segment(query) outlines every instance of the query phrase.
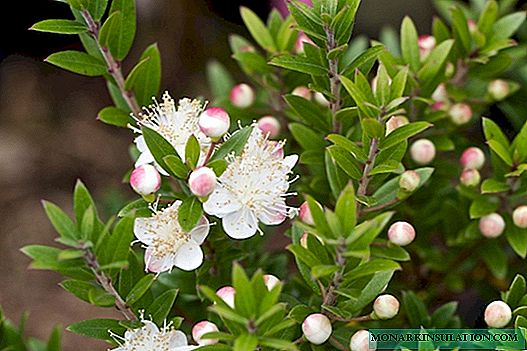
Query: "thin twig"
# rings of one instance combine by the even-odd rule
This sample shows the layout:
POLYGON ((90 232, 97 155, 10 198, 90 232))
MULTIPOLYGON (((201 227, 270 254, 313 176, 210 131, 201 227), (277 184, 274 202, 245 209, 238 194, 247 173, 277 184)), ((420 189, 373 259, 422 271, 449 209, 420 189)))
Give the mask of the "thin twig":
POLYGON ((98 39, 99 31, 99 27, 87 10, 81 12, 86 22, 90 34, 91 34, 95 41, 106 62, 108 68, 108 72, 112 75, 120 91, 122 96, 135 116, 139 116, 141 110, 133 92, 125 89, 125 80, 121 68, 121 64, 113 57, 108 48, 101 45, 98 39))
POLYGON ((331 336, 330 341, 336 349, 344 351, 348 351, 349 349, 340 342, 333 336, 331 336))
MULTIPOLYGON (((328 61, 329 65, 329 73, 330 87, 331 93, 333 97, 330 101, 330 106, 332 114, 333 122, 333 130, 336 134, 341 132, 341 125, 336 116, 337 111, 339 110, 341 105, 340 88, 340 82, 338 68, 339 63, 338 58, 333 58, 328 61)), ((327 45, 326 47, 328 52, 334 50, 337 46, 335 39, 335 33, 329 26, 325 26, 325 31, 327 39, 327 45)))
POLYGON ((387 202, 386 203, 371 207, 362 209, 361 212, 362 213, 366 213, 378 211, 384 209, 397 203, 400 199, 398 199, 397 197, 387 202))
MULTIPOLYGON (((336 263, 340 268, 340 270, 336 272, 333 278, 325 292, 323 292, 323 306, 331 306, 335 304, 336 300, 336 295, 335 290, 337 290, 342 281, 347 261, 344 255, 347 249, 346 241, 342 240, 336 248, 336 263)), ((328 311, 323 311, 329 318, 337 321, 339 317, 328 311)))
POLYGON ((374 167, 375 161, 378 151, 378 144, 379 140, 376 138, 372 138, 370 143, 370 147, 367 161, 366 161, 361 179, 359 181, 359 187, 357 191, 357 196, 365 196, 367 193, 367 189, 370 179, 369 174, 374 167))

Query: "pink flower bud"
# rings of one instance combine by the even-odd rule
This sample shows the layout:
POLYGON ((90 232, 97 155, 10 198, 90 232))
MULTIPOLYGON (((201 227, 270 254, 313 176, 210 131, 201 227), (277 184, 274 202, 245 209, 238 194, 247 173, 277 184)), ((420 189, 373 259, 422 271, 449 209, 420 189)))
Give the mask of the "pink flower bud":
POLYGON ((477 31, 478 29, 476 22, 472 19, 468 19, 467 21, 467 25, 470 32, 471 33, 473 33, 477 31))
POLYGON ((473 114, 472 111, 471 107, 467 104, 463 103, 456 103, 450 108, 449 112, 450 118, 453 123, 457 125, 460 125, 468 123, 471 119, 473 114))
POLYGON ((255 94, 253 89, 249 85, 242 83, 233 87, 230 93, 230 101, 233 106, 240 108, 245 108, 250 107, 254 103, 255 99, 255 94))
POLYGON ((504 99, 509 95, 510 91, 509 83, 507 81, 499 79, 498 79, 491 81, 488 86, 488 92, 491 97, 496 101, 500 101, 504 99))
POLYGON ((386 130, 385 134, 388 135, 393 131, 398 128, 404 125, 409 124, 409 120, 404 116, 392 116, 386 123, 386 130))
POLYGON ((307 201, 306 201, 301 204, 301 205, 299 209, 299 217, 302 222, 309 225, 313 226, 315 223, 308 205, 307 201))
POLYGON ((464 169, 461 174, 460 177, 460 182, 464 185, 468 187, 475 187, 480 183, 481 179, 480 172, 476 169, 464 169))
POLYGON ((527 205, 523 205, 518 207, 514 210, 512 215, 514 224, 518 227, 521 228, 527 228, 527 205))
POLYGON ((274 148, 272 152, 272 156, 278 159, 283 159, 284 157, 284 153, 283 144, 276 141, 270 140, 272 141, 268 141, 269 145, 272 145, 274 148))
POLYGON ((420 55, 421 60, 425 60, 427 57, 435 47, 436 45, 436 40, 433 36, 427 35, 421 35, 418 40, 418 43, 420 55))
POLYGON ((130 184, 134 191, 142 196, 146 196, 154 193, 159 190, 161 183, 161 178, 159 173, 155 167, 149 164, 144 164, 134 169, 131 174, 130 179, 130 184))
POLYGON ((446 87, 444 83, 440 83, 442 84, 439 84, 433 93, 431 97, 435 102, 443 102, 448 101, 448 93, 446 89, 446 87))
POLYGON ((482 150, 476 147, 468 147, 462 154, 460 158, 460 163, 463 168, 468 169, 481 169, 484 164, 485 160, 485 156, 482 150))
MULTIPOLYGON (((372 92, 375 93, 376 93, 377 89, 378 76, 376 76, 372 78, 371 83, 372 92)), ((392 82, 391 78, 390 80, 389 78, 389 84, 393 83, 392 82)))
POLYGON ((330 103, 323 94, 319 92, 315 92, 313 96, 314 96, 314 100, 320 105, 324 107, 328 107, 330 104, 330 103))
POLYGON ((299 32, 295 44, 295 53, 300 54, 304 53, 304 45, 305 43, 313 45, 315 45, 313 41, 303 32, 299 32))
POLYGON ((439 101, 434 103, 430 106, 432 111, 439 111, 446 110, 448 105, 447 104, 446 102, 439 101))
POLYGON ((412 144, 410 148, 410 154, 413 160, 420 165, 424 165, 430 163, 434 159, 436 154, 436 150, 434 144, 430 140, 426 139, 419 139, 412 144))
POLYGON ((394 296, 387 294, 378 296, 374 302, 373 307, 376 316, 380 319, 390 319, 396 316, 399 310, 400 305, 398 300, 394 296))
POLYGON ((195 342, 200 346, 210 345, 218 343, 219 339, 202 339, 202 335, 213 332, 218 332, 219 330, 217 326, 213 323, 205 320, 197 323, 193 326, 192 331, 192 336, 195 342))
POLYGON ((309 234, 308 232, 304 232, 301 237, 300 240, 300 244, 303 248, 307 249, 308 247, 308 238, 309 234))
POLYGON ((410 224, 406 222, 400 221, 392 224, 388 231, 388 237, 389 241, 396 245, 401 246, 405 246, 411 243, 415 238, 416 233, 414 227, 410 224))
POLYGON ((216 291, 216 295, 220 297, 226 304, 232 308, 234 308, 235 302, 235 296, 236 292, 234 288, 231 286, 224 286, 216 291))
POLYGON ((213 138, 218 138, 224 135, 228 130, 230 126, 230 117, 228 113, 223 109, 218 107, 213 107, 206 110, 200 115, 198 123, 200 130, 207 136, 213 138))
POLYGON ((322 344, 328 340, 331 335, 332 331, 332 326, 330 320, 324 315, 319 313, 315 313, 307 316, 302 324, 302 330, 305 337, 309 342, 313 344, 318 345, 322 344))
POLYGON ((312 93, 310 89, 304 86, 298 86, 293 90, 291 94, 297 96, 301 97, 307 100, 311 100, 312 96, 312 93))
POLYGON ((497 300, 490 303, 486 308, 484 314, 484 318, 487 325, 492 328, 502 328, 506 326, 510 322, 512 318, 512 313, 511 309, 505 302, 497 300))
POLYGON ((505 228, 505 222, 501 215, 497 213, 491 213, 491 214, 481 217, 479 221, 479 228, 482 235, 488 238, 494 238, 500 236, 503 232, 505 228))
POLYGON ((260 118, 257 123, 258 128, 265 134, 269 134, 268 135, 269 138, 273 138, 279 135, 281 126, 280 127, 280 123, 275 117, 271 116, 265 116, 261 118, 260 118))
POLYGON ((399 182, 399 187, 404 191, 408 192, 412 192, 417 189, 420 183, 420 176, 417 172, 412 170, 408 170, 403 173, 400 177, 399 182))
POLYGON ((360 330, 358 331, 352 335, 350 342, 350 350, 353 351, 366 351, 375 350, 376 346, 376 342, 374 340, 372 343, 372 348, 370 348, 369 341, 370 335, 368 331, 366 330, 360 330))
POLYGON ((204 197, 209 195, 214 189, 216 185, 216 175, 213 170, 207 167, 199 167, 192 172, 189 177, 189 188, 193 194, 199 197, 204 197))
POLYGON ((273 275, 267 274, 268 275, 264 275, 263 278, 265 284, 268 290, 271 291, 276 285, 280 283, 280 281, 277 277, 273 275))

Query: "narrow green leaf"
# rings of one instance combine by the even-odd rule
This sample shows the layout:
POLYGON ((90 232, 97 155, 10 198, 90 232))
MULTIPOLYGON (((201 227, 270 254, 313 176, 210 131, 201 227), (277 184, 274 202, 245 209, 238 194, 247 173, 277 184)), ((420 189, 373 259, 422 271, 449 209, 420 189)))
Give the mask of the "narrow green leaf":
POLYGON ((513 164, 512 158, 509 152, 504 146, 504 145, 499 142, 496 140, 490 140, 486 142, 492 150, 509 166, 512 166, 513 164))
POLYGON ((136 302, 149 290, 155 279, 155 276, 151 274, 148 274, 138 281, 126 297, 126 304, 132 305, 136 302))
POLYGON ((123 60, 127 55, 132 46, 136 31, 136 17, 135 0, 113 0, 110 10, 110 13, 120 12, 120 19, 118 24, 119 26, 114 29, 110 37, 111 43, 108 47, 116 60, 123 60))
POLYGON ((492 40, 507 39, 515 33, 525 20, 526 16, 526 11, 521 11, 510 14, 496 21, 493 26, 493 33, 492 40))
POLYGON ((191 136, 188 140, 185 149, 185 154, 187 165, 191 168, 195 168, 199 159, 200 153, 200 146, 199 142, 195 136, 191 134, 191 136))
POLYGON ((62 211, 59 207, 52 203, 47 201, 43 201, 42 203, 45 211, 50 221, 55 229, 61 237, 72 239, 80 239, 80 234, 77 227, 67 214, 62 211))
POLYGON ((52 64, 69 71, 83 75, 90 76, 99 76, 105 74, 107 71, 106 65, 100 60, 83 52, 71 50, 54 53, 47 57, 45 61, 52 64))
POLYGON ((164 157, 171 155, 179 157, 174 147, 156 131, 147 127, 143 126, 142 131, 145 141, 149 150, 152 154, 157 163, 164 169, 168 171, 169 170, 164 160, 164 157))
POLYGON ((415 26, 413 22, 409 17, 404 17, 401 28, 401 46, 402 56, 405 62, 409 64, 411 69, 415 72, 417 72, 420 66, 420 59, 418 43, 418 34, 415 26))
POLYGON ((83 24, 74 20, 55 20, 51 19, 41 21, 33 25, 30 29, 35 31, 55 33, 62 34, 78 34, 83 33, 87 31, 87 27, 83 24))
POLYGON ((234 85, 234 81, 229 72, 222 64, 216 61, 212 61, 207 64, 207 76, 208 82, 212 92, 212 95, 216 98, 228 97, 231 89, 234 85))
POLYGON ((109 106, 102 109, 97 115, 97 119, 107 124, 120 127, 127 127, 130 122, 131 124, 132 120, 129 113, 123 110, 113 106, 109 106))
POLYGON ((324 76, 328 74, 327 68, 305 56, 294 56, 285 54, 273 58, 270 62, 270 64, 280 67, 299 72, 309 74, 315 76, 324 76))
POLYGON ((479 31, 486 36, 489 35, 496 20, 498 15, 498 6, 495 0, 487 1, 486 5, 477 23, 479 31))
POLYGON ((413 136, 432 126, 429 122, 414 122, 400 127, 396 129, 392 132, 384 139, 379 143, 379 149, 381 150, 389 148, 398 144, 403 141, 404 141, 413 136))
POLYGON ((123 335, 125 331, 125 327, 121 326, 118 320, 108 319, 95 319, 93 320, 86 320, 72 324, 66 328, 69 331, 81 335, 94 338, 103 340, 112 341, 113 339, 109 332, 111 331, 119 335, 123 335))
POLYGON ((180 179, 186 179, 188 175, 189 171, 189 170, 179 157, 180 156, 173 155, 169 155, 164 157, 163 158, 163 162, 164 161, 167 167, 167 171, 171 174, 180 179))
POLYGON ((253 11, 246 7, 241 7, 240 12, 242 18, 249 31, 256 42, 263 48, 267 51, 273 53, 277 51, 276 46, 272 37, 269 31, 265 25, 262 21, 253 11))
POLYGON ((178 289, 173 289, 166 291, 157 297, 151 305, 145 310, 145 314, 152 318, 152 321, 158 325, 160 325, 165 321, 169 314, 173 306, 175 301, 178 294, 178 289))
POLYGON ((253 129, 252 127, 248 126, 242 128, 231 135, 214 153, 210 160, 212 161, 224 159, 228 155, 231 153, 238 155, 242 152, 253 129))
POLYGON ((140 58, 140 62, 135 66, 128 76, 125 83, 125 89, 129 91, 133 91, 137 100, 140 105, 145 106, 149 105, 152 101, 152 98, 158 95, 161 81, 161 62, 160 53, 157 44, 153 44, 146 48, 140 58))
POLYGON ((255 350, 258 344, 258 339, 256 335, 252 334, 242 334, 235 340, 234 345, 233 351, 246 351, 255 350))
POLYGON ((185 199, 180 206, 178 212, 178 221, 184 231, 188 232, 194 228, 199 221, 203 214, 202 205, 198 198, 194 196, 185 199))
POLYGON ((376 45, 370 48, 369 48, 363 52, 352 61, 343 71, 342 75, 347 76, 353 73, 356 69, 360 69, 365 66, 370 66, 382 53, 386 51, 384 45, 376 45))

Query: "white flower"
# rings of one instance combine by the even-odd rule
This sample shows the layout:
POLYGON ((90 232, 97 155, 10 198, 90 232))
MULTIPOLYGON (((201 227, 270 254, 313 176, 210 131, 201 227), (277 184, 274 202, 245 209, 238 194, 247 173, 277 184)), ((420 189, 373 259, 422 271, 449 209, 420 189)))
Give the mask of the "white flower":
POLYGON ((227 158, 228 166, 226 170, 218 179, 218 183, 215 189, 204 204, 204 212, 221 218, 224 230, 231 237, 235 239, 244 239, 255 235, 258 230, 258 223, 261 222, 266 225, 276 225, 282 223, 286 217, 294 215, 296 210, 286 205, 285 198, 290 184, 289 177, 291 170, 298 160, 298 155, 283 156, 283 142, 270 141, 257 127, 253 127, 250 137, 241 154, 237 156, 231 156, 227 158))
POLYGON ((171 270, 174 266, 183 270, 190 271, 199 267, 203 261, 203 253, 200 246, 204 241, 209 231, 209 223, 205 216, 203 216, 197 226, 188 233, 182 230, 178 221, 178 211, 181 201, 175 201, 172 205, 160 211, 154 210, 154 215, 151 217, 140 217, 135 219, 134 228, 134 233, 137 239, 146 246, 145 257, 145 263, 146 269, 152 272, 158 273, 171 270))
POLYGON ((187 337, 182 331, 176 330, 169 326, 165 326, 160 330, 154 322, 146 320, 142 320, 144 325, 140 328, 126 331, 124 337, 122 337, 112 334, 120 346, 111 350, 112 351, 190 351, 199 347, 188 345, 187 337))
MULTIPOLYGON (((191 100, 187 98, 180 99, 177 109, 174 101, 166 91, 163 95, 161 103, 156 102, 148 108, 143 108, 144 112, 136 119, 139 125, 147 127, 154 130, 166 139, 175 149, 182 160, 185 160, 185 147, 188 140, 193 134, 200 143, 202 158, 206 153, 212 141, 201 131, 198 122, 203 108, 202 104, 197 100, 191 100)), ((135 167, 145 164, 155 164, 159 171, 165 175, 169 174, 157 164, 142 135, 137 137, 134 141, 140 153, 140 155, 135 164, 135 167)), ((141 129, 133 128, 134 132, 141 133, 141 129)))

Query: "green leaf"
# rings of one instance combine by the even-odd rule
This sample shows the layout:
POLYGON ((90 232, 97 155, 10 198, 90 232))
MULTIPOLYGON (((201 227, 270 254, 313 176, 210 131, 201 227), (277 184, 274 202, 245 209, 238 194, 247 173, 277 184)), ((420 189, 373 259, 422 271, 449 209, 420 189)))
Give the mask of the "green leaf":
POLYGON ((54 327, 46 346, 46 351, 60 351, 61 349, 60 345, 61 343, 61 328, 57 326, 58 327, 54 327))
POLYGON ((258 339, 256 335, 250 334, 241 334, 236 340, 235 339, 233 351, 246 351, 255 350, 258 344, 258 339))
POLYGON ((387 49, 382 45, 376 45, 364 51, 351 62, 343 71, 342 75, 347 76, 353 73, 356 69, 360 69, 365 66, 369 66, 387 49))
POLYGON ((269 347, 274 349, 286 351, 295 351, 299 349, 296 346, 293 342, 281 339, 277 339, 273 338, 272 338, 265 337, 261 338, 259 343, 260 345, 269 347))
POLYGON ((381 122, 375 118, 363 118, 361 121, 361 126, 364 133, 367 137, 372 138, 379 138, 384 135, 384 127, 382 123, 381 125, 381 122))
POLYGON ((507 263, 508 259, 506 254, 502 247, 495 242, 490 240, 488 240, 486 244, 479 251, 477 256, 482 257, 485 263, 494 276, 499 279, 505 279, 508 269, 508 265, 507 263))
POLYGON ((299 72, 309 74, 315 76, 324 76, 328 74, 327 68, 309 58, 305 56, 294 56, 285 54, 273 58, 270 62, 272 65, 299 72))
POLYGON ((173 306, 175 301, 178 294, 178 289, 172 289, 164 292, 156 298, 152 304, 145 310, 145 314, 152 318, 152 321, 158 325, 160 325, 165 321, 169 314, 173 306))
POLYGON ((121 326, 118 320, 108 319, 96 319, 92 320, 86 320, 72 324, 65 329, 76 334, 103 340, 112 341, 113 339, 109 332, 109 330, 119 335, 124 335, 125 327, 121 326))
POLYGON ((185 149, 185 154, 187 165, 191 168, 195 168, 199 159, 200 153, 200 146, 199 142, 195 136, 191 135, 188 140, 185 149))
POLYGON ((413 22, 409 17, 405 17, 402 23, 400 37, 401 35, 401 46, 402 56, 405 62, 409 64, 411 69, 416 73, 420 66, 420 59, 418 43, 418 34, 415 26, 413 22))
POLYGON ((87 8, 89 12, 92 16, 93 18, 96 22, 100 20, 103 16, 105 14, 108 3, 108 0, 89 0, 89 2, 87 8))
POLYGON ((256 312, 256 303, 253 289, 249 279, 243 269, 238 263, 233 265, 232 278, 233 286, 236 290, 235 299, 235 304, 236 312, 245 317, 250 318, 254 317, 256 312))
POLYGON ((486 140, 488 141, 492 140, 496 140, 498 143, 502 144, 504 148, 508 148, 510 145, 509 141, 505 135, 501 130, 497 124, 493 121, 487 118, 483 118, 482 121, 483 128, 486 140))
POLYGON ((216 61, 212 61, 207 64, 207 76, 208 82, 212 92, 212 95, 217 98, 228 97, 231 89, 235 84, 228 70, 220 63, 216 61))
POLYGON ((152 102, 152 98, 158 95, 161 81, 161 62, 160 53, 156 43, 147 47, 141 56, 140 61, 132 70, 126 79, 125 88, 128 91, 133 91, 140 106, 147 106, 152 102))
POLYGON ((351 181, 344 189, 337 201, 335 209, 335 212, 341 223, 344 234, 346 238, 355 226, 357 221, 356 210, 355 192, 351 181))
MULTIPOLYGON (((345 186, 348 179, 344 171, 337 165, 335 160, 327 150, 324 156, 324 164, 328 182, 334 198, 338 198, 338 197, 342 190, 345 186)), ((311 151, 306 151, 307 153, 311 151)))
POLYGON ((314 103, 296 95, 289 94, 283 97, 287 103, 294 111, 298 117, 302 119, 305 123, 314 127, 322 131, 328 131, 331 127, 331 123, 329 119, 325 114, 321 113, 320 108, 314 103))
POLYGON ((382 150, 387 149, 400 143, 415 135, 432 126, 429 122, 414 122, 400 127, 391 132, 388 136, 379 143, 379 149, 382 150))
POLYGON ((223 143, 214 153, 211 158, 210 161, 225 159, 225 157, 231 153, 238 155, 242 152, 253 129, 252 127, 248 126, 242 128, 231 135, 228 140, 223 143))
POLYGON ((365 87, 366 91, 360 88, 363 88, 355 83, 347 77, 341 76, 340 79, 344 87, 353 99, 361 112, 366 116, 371 118, 375 118, 378 116, 378 112, 373 109, 368 105, 368 101, 373 100, 368 97, 368 94, 371 94, 371 87, 365 87))
POLYGON ((409 292, 405 291, 403 294, 403 304, 404 310, 409 321, 411 327, 415 327, 418 328, 422 326, 427 327, 430 319, 428 313, 424 304, 413 292, 409 292))
POLYGON ((345 149, 352 154, 354 158, 355 158, 361 162, 365 162, 367 160, 367 156, 363 149, 353 142, 345 137, 338 134, 331 134, 326 138, 336 145, 341 147, 345 149))
POLYGON ((483 11, 481 14, 477 24, 480 32, 486 36, 489 35, 496 20, 498 15, 498 6, 495 0, 487 1, 487 2, 483 11))
POLYGON ((119 13, 119 20, 111 20, 115 22, 111 25, 111 29, 108 29, 109 33, 104 35, 107 39, 104 41, 101 40, 101 45, 108 47, 115 59, 119 61, 124 59, 127 55, 131 48, 133 43, 136 31, 136 17, 135 0, 113 0, 110 10, 110 16, 101 28, 100 37, 103 36, 103 30, 109 20, 113 17, 115 13, 119 13))
POLYGON ((290 123, 288 127, 292 134, 294 138, 303 149, 308 150, 321 150, 326 146, 324 141, 320 135, 319 135, 311 129, 301 124, 297 123, 290 123))
POLYGON ((504 39, 508 38, 514 34, 522 24, 525 20, 526 16, 525 10, 521 12, 518 12, 510 14, 496 21, 493 26, 493 33, 492 40, 497 40, 504 39))
POLYGON ((306 249, 300 245, 294 244, 292 244, 287 246, 287 250, 288 250, 294 254, 295 258, 307 265, 310 268, 322 265, 320 261, 317 256, 316 256, 310 251, 306 249))
POLYGON ((504 146, 504 145, 499 142, 496 140, 491 140, 487 141, 487 143, 492 150, 504 161, 507 165, 512 167, 513 163, 511 156, 509 152, 504 146))
POLYGON ((339 267, 335 265, 316 265, 311 268, 311 274, 314 279, 318 279, 322 277, 325 277, 333 274, 339 270, 339 267))
POLYGON ((128 305, 132 305, 136 302, 149 290, 155 279, 155 275, 149 274, 139 280, 131 290, 126 297, 126 302, 128 305))
POLYGON ((75 296, 80 299, 84 301, 89 302, 89 291, 95 286, 92 284, 84 281, 76 280, 65 280, 59 284, 62 288, 75 296))
POLYGON ((202 217, 203 211, 201 203, 197 197, 193 196, 185 199, 180 206, 178 212, 178 221, 184 231, 188 232, 193 229, 202 217))
POLYGON ((400 265, 396 262, 391 260, 383 259, 374 259, 370 261, 365 263, 364 263, 349 271, 344 275, 345 279, 355 279, 377 273, 385 271, 393 271, 401 269, 400 265))
POLYGON ((97 118, 101 121, 107 124, 116 126, 121 127, 127 127, 132 120, 128 112, 113 106, 109 106, 104 108, 98 113, 97 118))
POLYGON ((66 238, 75 240, 80 238, 80 234, 77 227, 74 223, 59 207, 52 203, 47 201, 43 201, 42 203, 45 211, 49 219, 53 226, 60 236, 66 238))
POLYGON ((510 245, 513 249, 521 258, 525 259, 527 256, 527 229, 523 229, 516 226, 512 223, 508 223, 506 227, 506 237, 510 245))
POLYGON ((454 316, 458 306, 458 301, 453 301, 443 305, 435 310, 431 316, 431 325, 436 328, 446 328, 451 320, 454 316))
POLYGON ((424 63, 422 68, 419 70, 418 75, 419 79, 423 82, 423 85, 431 84, 440 72, 440 71, 444 66, 447 60, 454 43, 454 40, 446 40, 433 49, 431 53, 427 57, 424 63))
POLYGON ((257 74, 262 75, 268 74, 272 72, 272 68, 268 65, 266 59, 260 54, 256 52, 245 51, 241 51, 234 54, 232 56, 235 60, 239 61, 240 65, 245 72, 249 75, 257 74))
POLYGON ((41 21, 33 25, 30 29, 35 31, 55 33, 62 34, 78 34, 86 32, 88 29, 85 25, 79 22, 72 20, 61 20, 63 19, 55 20, 51 19, 41 21))
MULTIPOLYGON (((179 158, 179 157, 174 147, 162 136, 156 131, 145 126, 142 126, 142 133, 148 148, 151 153, 156 161, 164 170, 169 171, 169 166, 168 168, 164 160, 165 156, 172 155, 179 158)), ((173 175, 177 176, 176 174, 173 175)))
POLYGON ((45 61, 52 64, 69 71, 83 75, 90 76, 99 76, 107 73, 107 68, 104 62, 83 52, 71 50, 54 53, 47 57, 45 61))
POLYGON ((134 235, 133 231, 134 219, 129 217, 124 217, 118 222, 110 235, 106 235, 96 247, 96 255, 98 258, 101 266, 111 264, 118 262, 126 261, 128 257, 131 242, 132 242, 134 235))
POLYGON ((350 178, 357 180, 362 177, 362 172, 358 164, 357 164, 346 150, 338 146, 334 145, 327 148, 328 152, 335 161, 350 178))
POLYGON ((89 302, 93 305, 100 307, 110 307, 114 306, 115 302, 115 297, 104 290, 100 288, 96 287, 93 287, 88 293, 89 298, 89 302))
POLYGON ((506 191, 510 189, 510 187, 507 183, 499 181, 495 179, 489 178, 484 181, 481 186, 481 191, 483 194, 492 193, 497 193, 506 191))
POLYGON ((242 18, 249 31, 256 42, 263 48, 267 51, 273 53, 277 51, 276 46, 272 37, 269 31, 261 20, 253 11, 246 7, 241 7, 240 12, 242 18))
POLYGON ((188 175, 189 170, 179 157, 180 156, 173 155, 170 155, 163 157, 163 161, 164 161, 170 174, 171 174, 178 178, 182 179, 186 179, 188 175))
POLYGON ((467 19, 463 11, 460 7, 456 6, 451 9, 452 24, 453 28, 454 39, 456 39, 456 42, 460 44, 462 49, 464 53, 468 53, 471 48, 471 37, 470 32, 468 26, 467 19))

